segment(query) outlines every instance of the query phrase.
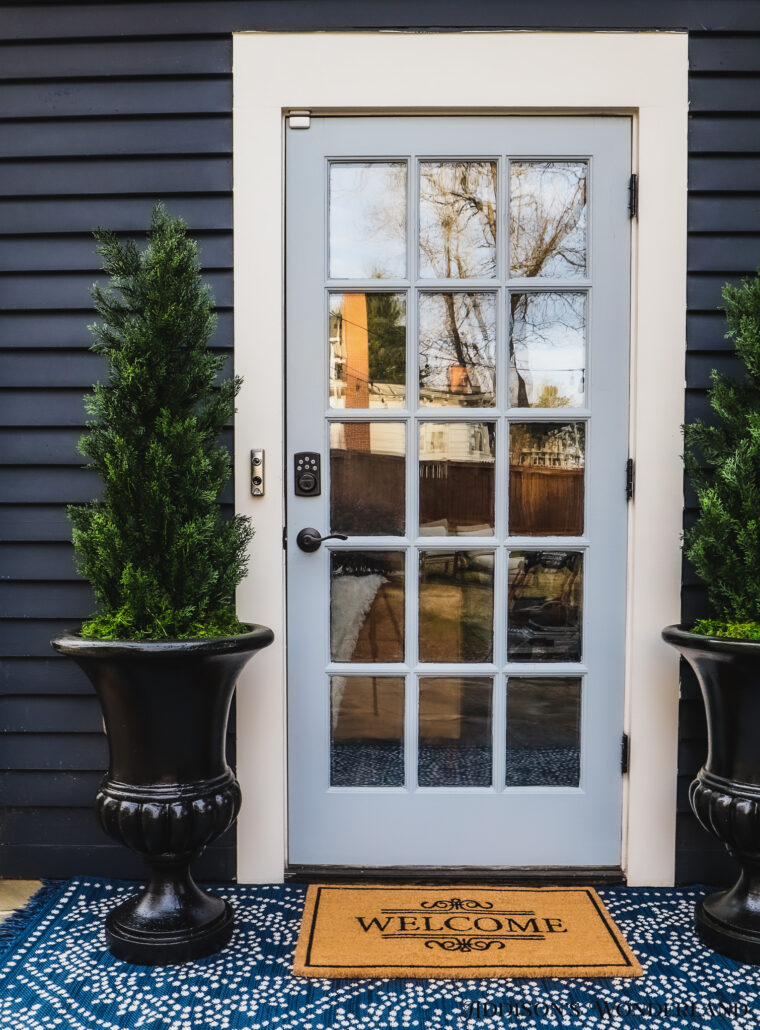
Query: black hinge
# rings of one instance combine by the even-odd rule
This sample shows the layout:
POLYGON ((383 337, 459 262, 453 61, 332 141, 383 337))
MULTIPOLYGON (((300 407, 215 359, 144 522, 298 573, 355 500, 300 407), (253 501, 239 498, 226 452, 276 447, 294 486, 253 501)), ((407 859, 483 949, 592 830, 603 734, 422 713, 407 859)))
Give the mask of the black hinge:
POLYGON ((639 201, 638 174, 632 173, 630 177, 628 191, 629 189, 629 197, 628 210, 630 218, 637 218, 639 201))
POLYGON ((621 746, 621 770, 622 774, 627 774, 629 770, 630 742, 629 735, 625 732, 622 737, 621 746))
POLYGON ((628 500, 632 500, 634 495, 635 473, 634 460, 629 457, 626 463, 626 496, 628 500))
POLYGON ((287 527, 283 527, 282 536, 282 543, 283 549, 287 550, 287 527))

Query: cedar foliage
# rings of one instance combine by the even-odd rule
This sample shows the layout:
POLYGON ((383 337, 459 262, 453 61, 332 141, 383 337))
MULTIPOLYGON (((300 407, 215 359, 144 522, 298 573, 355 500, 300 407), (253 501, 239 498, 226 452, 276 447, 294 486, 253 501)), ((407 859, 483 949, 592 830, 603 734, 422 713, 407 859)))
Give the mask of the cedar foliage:
POLYGON ((248 629, 235 618, 234 590, 246 570, 246 548, 252 532, 248 519, 238 516, 228 521, 221 518, 220 495, 231 473, 230 457, 218 437, 233 413, 239 378, 216 382, 226 359, 207 348, 216 324, 210 288, 202 283, 195 241, 188 237, 186 224, 159 204, 154 207, 147 247, 140 251, 133 240, 122 244, 113 233, 99 228, 94 234, 110 285, 94 284, 90 292, 100 321, 88 327, 95 338, 91 350, 107 359, 108 377, 87 399, 88 431, 78 446, 103 481, 102 500, 69 508, 78 570, 92 585, 101 612, 83 625, 82 635, 104 639, 182 639, 233 634, 248 629))
POLYGON ((716 619, 699 620, 693 629, 706 634, 748 639, 760 639, 760 459, 760 268, 756 277, 745 279, 740 286, 726 284, 722 290, 728 327, 726 338, 732 340, 745 372, 742 380, 735 380, 715 370, 711 375, 710 403, 716 417, 712 426, 699 421, 685 427, 685 467, 696 489, 700 513, 695 525, 685 534, 686 554, 705 583, 716 619))

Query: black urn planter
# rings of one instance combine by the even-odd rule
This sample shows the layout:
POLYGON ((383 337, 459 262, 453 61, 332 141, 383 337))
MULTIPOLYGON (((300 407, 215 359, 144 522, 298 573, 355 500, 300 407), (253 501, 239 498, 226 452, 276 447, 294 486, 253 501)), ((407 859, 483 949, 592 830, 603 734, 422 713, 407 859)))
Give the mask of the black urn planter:
POLYGON ((253 655, 273 640, 272 630, 254 625, 248 633, 232 637, 203 640, 146 642, 88 640, 76 634, 65 634, 51 641, 56 650, 74 659, 92 682, 101 703, 110 752, 109 768, 95 798, 95 811, 105 831, 140 855, 151 870, 147 888, 111 911, 106 920, 106 940, 109 950, 120 959, 143 965, 161 965, 194 960, 218 951, 231 940, 234 914, 227 902, 198 888, 188 867, 207 845, 227 830, 238 816, 241 800, 239 784, 226 762, 225 741, 229 711, 238 675, 253 655))
POLYGON ((741 641, 698 635, 670 625, 662 633, 664 640, 676 648, 691 665, 699 682, 705 705, 708 733, 708 753, 705 763, 690 786, 690 801, 695 814, 703 827, 718 837, 741 866, 740 879, 728 890, 715 893, 698 903, 695 913, 695 929, 702 942, 717 952, 740 961, 760 965, 760 642, 741 641))

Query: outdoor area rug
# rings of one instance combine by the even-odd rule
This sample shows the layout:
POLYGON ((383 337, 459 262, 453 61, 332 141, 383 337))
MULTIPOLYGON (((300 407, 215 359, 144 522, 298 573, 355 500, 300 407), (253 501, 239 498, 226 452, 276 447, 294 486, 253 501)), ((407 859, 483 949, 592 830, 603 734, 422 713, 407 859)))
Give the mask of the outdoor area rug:
POLYGON ((595 891, 587 887, 550 888, 448 886, 312 885, 308 890, 294 966, 295 975, 329 978, 393 976, 414 978, 567 977, 639 977, 643 971, 595 891))
POLYGON ((685 1030, 755 1030, 760 1024, 760 969, 717 956, 699 943, 692 932, 693 904, 708 892, 703 888, 671 889, 603 888, 598 893, 644 968, 644 977, 601 979, 483 979, 429 980, 384 978, 337 980, 296 978, 290 973, 307 888, 295 885, 214 887, 236 909, 237 925, 231 945, 220 954, 186 965, 161 968, 130 966, 112 957, 105 949, 103 924, 106 912, 136 889, 134 884, 83 877, 45 888, 23 915, 0 927, 0 1015, 1 1030, 355 1030, 484 1030, 574 1028, 597 1030, 685 1030))

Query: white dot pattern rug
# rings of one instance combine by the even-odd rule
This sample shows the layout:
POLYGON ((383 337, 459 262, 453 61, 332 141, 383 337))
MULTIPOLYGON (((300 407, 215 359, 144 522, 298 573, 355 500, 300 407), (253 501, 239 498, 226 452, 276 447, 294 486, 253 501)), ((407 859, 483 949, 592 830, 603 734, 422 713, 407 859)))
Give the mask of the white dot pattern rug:
POLYGON ((611 1028, 718 1028, 728 1030, 756 1030, 760 1025, 760 969, 715 955, 697 941, 692 928, 693 904, 708 892, 705 888, 664 889, 602 888, 598 892, 644 968, 642 979, 539 980, 309 980, 293 977, 291 972, 306 887, 291 885, 214 887, 235 909, 237 923, 232 943, 224 952, 197 962, 163 968, 131 966, 112 957, 105 948, 103 926, 107 911, 136 889, 131 884, 83 877, 45 888, 23 913, 0 928, 0 1027, 5 1030, 297 1030, 357 1027, 398 1030, 494 1030, 513 1027, 600 1030, 611 1028))

